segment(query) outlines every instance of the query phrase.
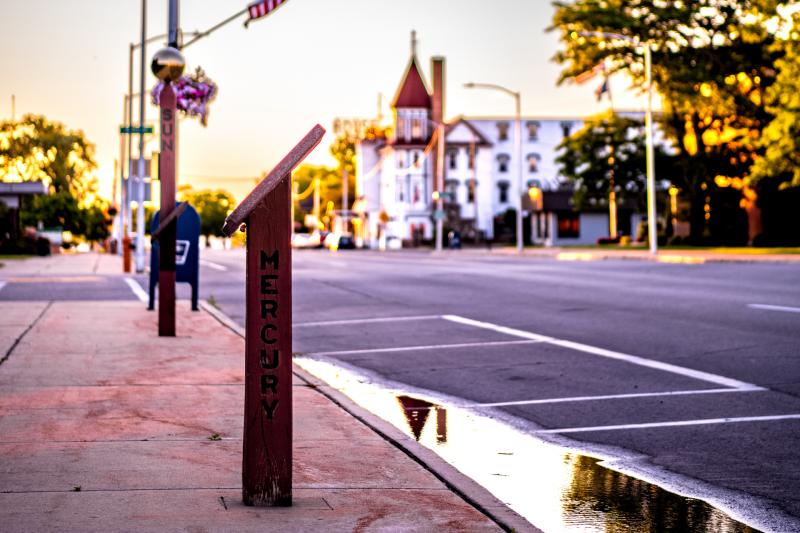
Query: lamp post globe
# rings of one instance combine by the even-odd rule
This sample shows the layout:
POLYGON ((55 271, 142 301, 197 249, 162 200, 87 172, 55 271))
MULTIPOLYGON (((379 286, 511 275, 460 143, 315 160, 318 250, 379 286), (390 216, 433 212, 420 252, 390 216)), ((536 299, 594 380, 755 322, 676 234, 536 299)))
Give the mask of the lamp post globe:
POLYGON ((178 49, 171 47, 167 47, 156 52, 151 62, 151 72, 160 80, 166 82, 173 82, 179 79, 183 73, 185 66, 185 59, 178 49))

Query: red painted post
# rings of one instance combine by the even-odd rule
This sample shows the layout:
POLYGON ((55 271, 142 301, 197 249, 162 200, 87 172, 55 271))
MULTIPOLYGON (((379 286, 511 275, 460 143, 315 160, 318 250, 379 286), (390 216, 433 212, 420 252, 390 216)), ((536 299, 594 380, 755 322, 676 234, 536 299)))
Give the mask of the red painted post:
MULTIPOLYGON (((160 95, 161 121, 161 149, 159 163, 159 171, 161 204, 159 217, 162 225, 166 221, 168 216, 175 208, 175 198, 176 188, 175 179, 177 136, 176 125, 176 96, 171 84, 165 83, 160 95)), ((159 336, 175 336, 175 291, 176 269, 176 244, 177 224, 173 223, 164 228, 159 238, 158 322, 159 336)))
POLYGON ((317 124, 228 217, 222 231, 230 237, 244 222, 246 226, 247 242, 246 274, 245 391, 242 477, 244 504, 258 506, 290 506, 292 502, 292 326, 291 203, 291 171, 320 143, 325 130, 317 124))

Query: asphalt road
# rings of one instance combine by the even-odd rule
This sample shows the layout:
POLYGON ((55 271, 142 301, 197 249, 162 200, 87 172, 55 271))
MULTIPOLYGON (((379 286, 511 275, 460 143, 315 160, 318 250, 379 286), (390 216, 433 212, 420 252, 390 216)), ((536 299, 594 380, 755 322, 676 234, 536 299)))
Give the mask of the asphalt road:
MULTIPOLYGON (((797 264, 665 264, 635 261, 568 262, 508 256, 453 255, 439 257, 426 253, 327 252, 314 250, 294 252, 294 349, 305 356, 343 363, 385 379, 473 404, 491 404, 493 409, 527 425, 528 431, 590 449, 612 450, 640 458, 652 480, 675 474, 683 480, 697 480, 702 487, 719 489, 719 501, 732 494, 752 497, 752 509, 739 509, 740 514, 780 531, 800 531, 800 269, 797 264)), ((201 299, 212 301, 241 325, 244 321, 244 252, 204 250, 201 266, 201 299)), ((0 299, 33 298, 34 284, 12 283, 0 290, 0 299)), ((49 292, 66 297, 84 288, 78 282, 52 287, 49 292)), ((118 278, 105 288, 107 294, 132 294, 125 281, 118 278)), ((178 296, 188 298, 188 287, 179 287, 178 296)))
MULTIPOLYGON (((395 253, 298 251, 294 260, 294 323, 310 325, 295 329, 295 349, 303 354, 341 361, 386 379, 480 404, 495 403, 498 410, 530 423, 532 429, 590 446, 609 447, 647 458, 649 466, 728 491, 750 495, 764 507, 790 515, 781 529, 800 529, 800 269, 797 264, 664 264, 634 261, 567 262, 496 256, 438 256, 412 252, 395 253), (397 347, 424 347, 400 352, 397 347)), ((243 323, 243 255, 237 251, 205 254, 201 297, 211 298, 239 323, 243 323)))

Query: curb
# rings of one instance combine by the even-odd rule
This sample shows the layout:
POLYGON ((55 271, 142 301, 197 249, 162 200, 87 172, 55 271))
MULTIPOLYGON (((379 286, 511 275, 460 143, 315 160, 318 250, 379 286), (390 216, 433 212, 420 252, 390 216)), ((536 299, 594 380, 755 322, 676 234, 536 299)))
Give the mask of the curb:
MULTIPOLYGON (((431 450, 423 446, 403 433, 399 429, 358 405, 345 395, 309 373, 293 364, 294 375, 394 446, 436 477, 449 489, 460 497, 467 503, 491 519, 502 529, 509 532, 541 532, 521 516, 512 510, 483 487, 456 469, 431 450)), ((202 300, 199 306, 224 326, 244 338, 245 330, 224 313, 202 300)))

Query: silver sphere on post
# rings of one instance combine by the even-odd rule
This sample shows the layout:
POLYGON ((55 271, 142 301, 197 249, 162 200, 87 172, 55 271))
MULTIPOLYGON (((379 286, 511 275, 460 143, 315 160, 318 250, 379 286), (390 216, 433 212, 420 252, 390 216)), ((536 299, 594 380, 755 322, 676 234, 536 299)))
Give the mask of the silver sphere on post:
POLYGON ((185 59, 178 49, 172 47, 168 47, 160 50, 154 55, 151 64, 151 70, 157 78, 165 82, 173 82, 180 78, 183 73, 185 66, 185 59))

